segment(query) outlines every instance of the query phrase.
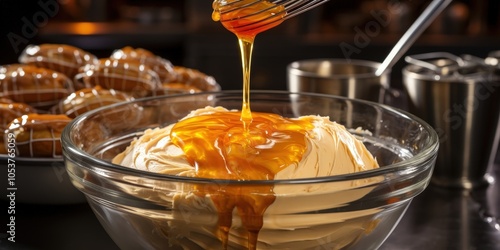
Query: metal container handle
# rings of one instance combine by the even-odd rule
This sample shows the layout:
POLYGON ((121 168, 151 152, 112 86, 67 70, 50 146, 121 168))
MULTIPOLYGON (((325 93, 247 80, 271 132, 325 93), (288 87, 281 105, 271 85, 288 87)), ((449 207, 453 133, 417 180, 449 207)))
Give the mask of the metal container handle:
POLYGON ((463 67, 466 63, 462 58, 447 52, 430 52, 432 53, 427 53, 416 55, 408 56, 404 57, 406 62, 412 64, 431 70, 440 75, 447 75, 451 74, 461 67, 463 67), (434 59, 449 59, 457 64, 443 66, 437 65, 427 61, 434 59))
POLYGON ((473 55, 467 54, 465 54, 461 56, 461 57, 467 66, 474 66, 478 65, 486 67, 492 66, 488 64, 487 64, 485 60, 485 59, 473 55))

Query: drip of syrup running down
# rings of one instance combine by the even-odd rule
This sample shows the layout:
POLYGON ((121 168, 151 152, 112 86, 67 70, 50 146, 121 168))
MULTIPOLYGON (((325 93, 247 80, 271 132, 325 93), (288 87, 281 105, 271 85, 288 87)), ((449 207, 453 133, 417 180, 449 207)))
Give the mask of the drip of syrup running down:
MULTIPOLYGON (((196 176, 205 178, 235 180, 273 180, 276 173, 287 167, 299 164, 306 149, 305 133, 313 129, 313 123, 310 119, 291 120, 278 115, 268 113, 252 112, 252 122, 245 128, 240 120, 241 112, 217 112, 205 115, 201 115, 182 120, 175 124, 171 138, 172 142, 183 150, 189 163, 196 168, 196 176)), ((226 249, 228 241, 228 234, 231 227, 233 210, 237 211, 248 233, 248 249, 255 249, 259 232, 263 224, 263 216, 265 211, 275 200, 273 185, 226 185, 222 183, 213 183, 213 185, 200 185, 194 188, 194 193, 202 197, 210 196, 218 212, 218 236, 226 249)))
MULTIPOLYGON (((306 150, 305 135, 313 126, 311 121, 307 119, 295 120, 268 113, 251 112, 250 103, 250 76, 251 60, 254 41, 257 34, 283 23, 283 18, 286 13, 282 5, 276 5, 267 1, 243 0, 215 0, 213 4, 214 11, 212 17, 214 21, 221 21, 222 25, 238 37, 242 61, 243 77, 243 99, 241 112, 217 112, 207 115, 201 115, 179 121, 172 129, 172 142, 183 150, 188 160, 196 169, 197 177, 237 180, 273 180, 276 173, 284 168, 299 162, 306 150), (225 12, 231 2, 246 7, 235 11, 225 12)), ((258 234, 263 224, 263 213, 275 200, 272 185, 239 186, 215 184, 210 186, 197 186, 195 192, 201 196, 209 195, 218 211, 218 231, 217 235, 223 244, 223 248, 227 249, 232 219, 233 209, 237 212, 248 233, 247 249, 256 249, 258 234)))

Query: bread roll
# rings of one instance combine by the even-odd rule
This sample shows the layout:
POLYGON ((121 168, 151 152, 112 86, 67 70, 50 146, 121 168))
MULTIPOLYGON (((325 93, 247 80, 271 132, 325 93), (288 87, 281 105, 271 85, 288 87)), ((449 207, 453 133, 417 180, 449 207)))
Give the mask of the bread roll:
POLYGON ((6 99, 2 99, 0 102, 0 130, 2 131, 2 135, 0 138, 0 154, 7 154, 7 148, 4 142, 4 137, 3 135, 5 131, 9 126, 10 123, 15 119, 20 116, 36 112, 36 110, 32 107, 27 104, 23 103, 15 103, 6 99))
POLYGON ((31 65, 26 65, 14 64, 0 67, 0 88, 2 91, 0 94, 0 98, 7 98, 17 102, 26 103, 36 108, 40 108, 41 109, 52 106, 74 91, 72 81, 67 77, 65 75, 50 69, 42 68, 31 65))
POLYGON ((53 109, 53 113, 57 113, 64 114, 71 118, 74 118, 88 111, 101 107, 121 102, 133 100, 133 98, 127 94, 120 91, 103 89, 102 87, 98 86, 91 88, 87 88, 77 91, 69 96, 63 100, 53 109))
POLYGON ((134 48, 127 46, 113 52, 110 58, 115 59, 123 59, 136 60, 141 64, 147 66, 157 73, 159 77, 161 82, 171 82, 178 78, 174 70, 173 65, 170 61, 160 57, 156 55, 150 51, 142 48, 134 48))
POLYGON ((2 132, 2 136, 0 136, 0 154, 7 154, 7 148, 4 142, 4 133, 7 129, 10 123, 16 118, 25 114, 34 113, 37 111, 34 108, 26 104, 22 103, 15 103, 6 99, 0 99, 0 129, 2 132))
POLYGON ((78 72, 79 68, 89 64, 96 64, 98 59, 95 55, 76 47, 63 44, 43 44, 39 45, 28 45, 19 58, 20 63, 31 64, 60 72, 72 79, 78 72))
POLYGON ((157 92, 157 94, 174 94, 191 93, 195 93, 202 92, 202 90, 194 86, 189 85, 181 83, 165 83, 162 85, 163 89, 162 90, 157 92))
POLYGON ((125 59, 101 59, 97 65, 88 65, 82 69, 82 73, 76 76, 82 78, 82 80, 87 87, 100 86, 106 89, 111 89, 125 92, 130 94, 134 97, 144 97, 150 95, 155 91, 161 87, 161 83, 157 74, 148 67, 141 64, 138 61, 125 59))
POLYGON ((34 113, 38 112, 34 108, 27 104, 21 103, 0 103, 0 129, 3 131, 8 128, 8 125, 16 118, 26 114, 34 113))
POLYGON ((174 83, 180 83, 188 86, 189 87, 198 89, 202 91, 220 91, 220 86, 213 77, 201 72, 198 70, 190 68, 179 66, 174 66, 174 71, 176 72, 177 78, 174 83))
POLYGON ((62 153, 61 142, 60 140, 61 134, 66 125, 72 120, 65 115, 39 114, 28 114, 14 119, 9 125, 6 134, 12 133, 15 137, 16 153, 18 156, 27 157, 61 157, 62 153))

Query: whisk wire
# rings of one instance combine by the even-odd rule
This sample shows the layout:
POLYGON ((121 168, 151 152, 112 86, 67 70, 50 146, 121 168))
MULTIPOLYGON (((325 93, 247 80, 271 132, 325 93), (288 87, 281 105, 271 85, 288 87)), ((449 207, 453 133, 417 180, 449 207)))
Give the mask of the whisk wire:
POLYGON ((276 16, 278 16, 282 13, 287 12, 285 11, 280 11, 282 12, 277 12, 276 15, 268 16, 265 18, 260 19, 253 22, 251 22, 238 26, 232 28, 239 30, 239 32, 246 32, 251 30, 258 29, 262 27, 270 25, 274 23, 279 22, 285 19, 286 18, 276 18, 276 16), (275 19, 271 21, 269 21, 271 19, 275 19), (261 23, 261 25, 257 24, 261 23))
POLYGON ((292 17, 296 16, 324 3, 330 0, 300 0, 296 1, 289 1, 294 3, 285 3, 285 9, 287 10, 287 14, 284 18, 284 19, 288 19, 292 17))
POLYGON ((255 1, 240 5, 238 4, 241 2, 246 0, 237 0, 220 6, 225 8, 223 9, 225 10, 221 11, 221 14, 223 14, 234 11, 246 8, 256 4, 262 1, 263 0, 255 0, 255 1), (232 5, 236 5, 236 7, 232 8, 228 8, 232 6, 232 5))
MULTIPOLYGON (((219 21, 224 22, 233 21, 241 19, 246 19, 250 17, 257 16, 270 10, 275 9, 276 9, 276 6, 269 6, 269 7, 258 10, 260 11, 253 12, 253 13, 241 16, 235 16, 234 18, 226 19, 222 19, 219 21)), ((243 6, 239 6, 233 9, 227 10, 220 13, 223 14, 234 11, 246 8, 255 4, 262 1, 263 0, 257 0, 257 1, 247 4, 243 6)), ((259 19, 254 22, 254 23, 267 20, 268 19, 273 18, 284 12, 286 12, 286 8, 284 11, 275 12, 274 15, 269 16, 266 18, 259 19)))
MULTIPOLYGON (((251 17, 257 16, 270 10, 274 9, 278 6, 282 5, 284 7, 282 11, 276 12, 271 15, 264 17, 266 18, 257 19, 252 22, 248 22, 240 25, 241 26, 232 27, 241 31, 248 31, 262 27, 276 22, 285 20, 298 15, 326 2, 330 0, 270 0, 268 1, 274 4, 267 8, 262 9, 256 12, 241 16, 236 16, 235 18, 227 19, 221 19, 220 22, 229 22, 234 21, 240 19, 248 19, 251 17), (284 13, 286 14, 281 18, 277 18, 284 13), (262 26, 257 24, 262 23, 262 26), (268 21, 272 19, 275 20, 268 21)), ((257 0, 241 5, 237 4, 241 2, 246 0, 236 0, 238 1, 233 1, 224 5, 224 9, 220 14, 224 14, 246 8, 256 4, 264 0, 257 0), (233 8, 229 8, 233 5, 236 6, 233 8)))

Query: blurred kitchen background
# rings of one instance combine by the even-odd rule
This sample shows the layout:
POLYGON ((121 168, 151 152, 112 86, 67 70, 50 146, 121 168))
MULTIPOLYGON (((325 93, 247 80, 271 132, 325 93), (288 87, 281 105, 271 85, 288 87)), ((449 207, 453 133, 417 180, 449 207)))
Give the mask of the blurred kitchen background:
MULTIPOLYGON (((177 65, 194 68, 215 77, 223 89, 240 89, 242 76, 239 51, 236 37, 217 23, 211 20, 212 0, 0 0, 0 22, 1 30, 0 64, 14 63, 26 45, 44 43, 62 43, 76 46, 102 57, 107 57, 116 49, 126 46, 140 47, 150 50, 177 65)), ((251 89, 286 89, 286 65, 293 61, 310 58, 346 58, 382 61, 397 41, 430 1, 402 0, 354 0, 348 1, 332 0, 323 6, 289 20, 278 27, 257 36, 253 55, 251 83, 251 89)), ((458 55, 467 54, 484 57, 491 51, 500 50, 500 0, 455 0, 418 40, 407 54, 441 51, 450 52, 458 55)), ((392 86, 401 88, 401 70, 405 63, 402 58, 394 67, 392 73, 392 86)))

